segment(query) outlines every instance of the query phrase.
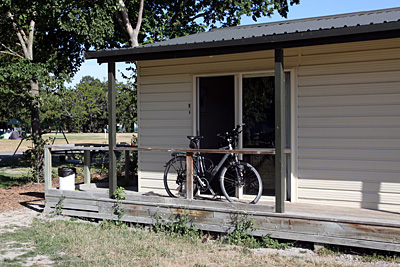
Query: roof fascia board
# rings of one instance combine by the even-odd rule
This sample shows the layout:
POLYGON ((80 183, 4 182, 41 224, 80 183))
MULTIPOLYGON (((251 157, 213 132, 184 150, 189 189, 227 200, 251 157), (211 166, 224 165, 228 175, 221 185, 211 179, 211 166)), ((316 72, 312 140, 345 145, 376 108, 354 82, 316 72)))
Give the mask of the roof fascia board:
POLYGON ((306 46, 338 43, 362 41, 392 38, 396 38, 400 37, 400 21, 378 24, 364 25, 360 26, 328 29, 323 29, 316 31, 299 32, 286 34, 280 34, 249 38, 248 39, 230 40, 179 45, 161 46, 145 47, 139 48, 97 51, 85 52, 85 59, 97 59, 98 63, 138 61, 203 56, 247 52, 272 49, 277 48, 285 48, 306 46))

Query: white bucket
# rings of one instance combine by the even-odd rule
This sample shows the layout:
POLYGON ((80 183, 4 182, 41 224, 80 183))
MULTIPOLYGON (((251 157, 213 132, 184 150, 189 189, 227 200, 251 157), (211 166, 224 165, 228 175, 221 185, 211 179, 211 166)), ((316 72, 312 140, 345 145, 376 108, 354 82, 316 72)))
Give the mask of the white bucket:
POLYGON ((65 177, 59 177, 59 189, 62 190, 70 190, 74 191, 75 189, 75 174, 70 175, 65 177))

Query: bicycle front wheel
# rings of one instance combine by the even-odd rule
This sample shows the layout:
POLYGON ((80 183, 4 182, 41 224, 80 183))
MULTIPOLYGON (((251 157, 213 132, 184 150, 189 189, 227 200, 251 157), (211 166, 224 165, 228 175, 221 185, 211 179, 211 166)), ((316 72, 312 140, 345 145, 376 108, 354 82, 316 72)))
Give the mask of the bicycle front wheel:
POLYGON ((258 202, 262 194, 262 182, 260 176, 254 167, 248 163, 242 161, 238 162, 232 162, 227 166, 222 169, 220 179, 220 183, 221 189, 228 201, 233 202, 241 202, 245 203, 254 204, 258 202))
MULTIPOLYGON (((179 156, 170 160, 167 164, 166 168, 164 172, 164 186, 169 196, 177 198, 186 198, 186 177, 187 173, 186 158, 187 157, 179 156)), ((194 180, 194 185, 193 192, 194 196, 197 192, 197 185, 194 180)))

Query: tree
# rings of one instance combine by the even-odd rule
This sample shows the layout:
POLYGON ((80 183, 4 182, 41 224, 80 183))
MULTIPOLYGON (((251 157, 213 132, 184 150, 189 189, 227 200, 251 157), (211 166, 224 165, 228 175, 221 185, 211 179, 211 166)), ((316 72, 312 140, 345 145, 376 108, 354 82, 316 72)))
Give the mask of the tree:
POLYGON ((82 55, 84 50, 105 48, 134 47, 143 43, 149 43, 159 41, 203 31, 207 29, 220 26, 224 27, 238 25, 243 14, 250 16, 255 20, 262 16, 270 16, 276 9, 283 17, 287 14, 289 4, 298 4, 300 0, 230 0, 226 1, 174 0, 170 1, 160 0, 133 0, 129 1, 119 0, 87 0, 83 1, 69 0, 33 0, 29 1, 11 0, 3 0, 0 4, 0 63, 0 97, 12 96, 23 100, 31 115, 32 133, 35 147, 41 137, 39 120, 40 96, 43 90, 49 93, 53 91, 60 93, 64 81, 72 77, 79 68, 83 60, 82 55))
POLYGON ((262 16, 270 16, 275 10, 285 17, 288 11, 289 4, 298 4, 299 0, 272 0, 267 1, 249 0, 210 1, 188 0, 175 0, 171 1, 159 0, 146 1, 142 0, 88 0, 84 1, 66 0, 43 0, 21 1, 3 0, 0 4, 0 12, 3 16, 0 22, 0 67, 3 73, 10 74, 0 78, 0 92, 11 91, 17 91, 20 96, 25 95, 26 100, 31 103, 32 119, 35 137, 41 135, 36 112, 39 106, 39 83, 51 89, 62 86, 64 80, 72 77, 79 68, 83 60, 82 52, 92 47, 96 49, 121 47, 128 46, 133 47, 143 43, 149 43, 204 31, 208 28, 232 26, 240 24, 240 20, 243 15, 251 16, 255 20, 262 16))
MULTIPOLYGON (((55 93, 42 95, 41 118, 41 123, 47 125, 60 125, 65 129, 69 131, 95 132, 106 128, 108 123, 107 96, 107 82, 95 78, 90 76, 84 76, 78 84, 73 87, 55 93)), ((136 87, 133 81, 126 83, 116 83, 117 94, 116 98, 117 104, 117 122, 123 125, 124 129, 128 131, 132 130, 136 121, 136 87)))
POLYGON ((87 132, 92 132, 104 127, 107 121, 107 86, 106 82, 102 82, 98 79, 88 76, 82 78, 79 84, 77 84, 73 90, 70 90, 70 100, 75 99, 75 101, 71 101, 72 106, 71 113, 74 119, 75 124, 80 131, 87 132))
POLYGON ((125 131, 132 132, 137 121, 137 105, 136 107, 137 100, 137 96, 136 77, 137 76, 133 75, 129 78, 127 83, 117 83, 116 88, 117 92, 116 97, 116 118, 118 123, 122 124, 125 131))
POLYGON ((65 29, 73 29, 83 34, 88 35, 92 42, 96 40, 99 45, 111 45, 135 47, 142 43, 150 43, 204 31, 208 28, 234 26, 239 25, 243 15, 251 16, 255 21, 262 16, 271 16, 275 10, 285 18, 289 10, 289 5, 298 4, 300 0, 230 0, 224 1, 174 0, 170 1, 160 0, 133 0, 129 1, 123 0, 102 0, 100 1, 86 1, 88 9, 84 10, 79 7, 74 11, 77 15, 75 19, 63 20, 65 29), (104 43, 97 38, 103 36, 104 43), (98 23, 99 28, 92 27, 98 23), (93 8, 97 12, 92 12, 93 8))

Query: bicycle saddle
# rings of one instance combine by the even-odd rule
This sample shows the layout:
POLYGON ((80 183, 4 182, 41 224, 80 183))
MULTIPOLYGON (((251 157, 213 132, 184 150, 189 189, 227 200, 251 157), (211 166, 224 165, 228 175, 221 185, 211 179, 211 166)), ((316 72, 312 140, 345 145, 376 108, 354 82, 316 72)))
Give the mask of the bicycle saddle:
POLYGON ((201 139, 205 137, 203 136, 187 136, 187 138, 191 141, 196 141, 201 139))
POLYGON ((190 141, 189 147, 192 149, 196 149, 200 148, 198 146, 198 140, 203 139, 201 138, 205 138, 202 136, 187 136, 187 137, 190 141))

